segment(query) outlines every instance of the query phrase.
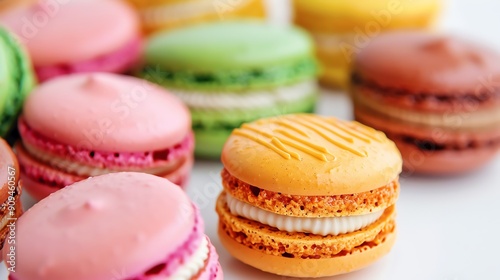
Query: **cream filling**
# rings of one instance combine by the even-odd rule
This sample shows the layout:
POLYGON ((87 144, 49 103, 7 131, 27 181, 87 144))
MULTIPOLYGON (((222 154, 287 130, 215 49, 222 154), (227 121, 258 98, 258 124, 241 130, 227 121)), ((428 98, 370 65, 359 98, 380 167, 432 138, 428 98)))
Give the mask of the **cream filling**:
POLYGON ((209 256, 209 247, 208 240, 204 237, 201 244, 187 262, 180 267, 174 274, 169 277, 162 278, 166 280, 187 280, 191 279, 198 274, 199 271, 204 268, 205 262, 209 256))
POLYGON ((459 128, 474 129, 480 127, 498 126, 500 123, 500 110, 496 109, 488 110, 482 110, 472 109, 468 110, 464 107, 464 112, 460 113, 440 113, 438 114, 413 112, 395 107, 391 107, 378 104, 373 101, 355 96, 355 101, 363 106, 380 114, 386 116, 402 121, 425 126, 440 127, 454 129, 459 128))
POLYGON ((228 194, 227 193, 226 198, 228 206, 232 214, 265 224, 277 228, 282 231, 291 232, 298 232, 311 233, 323 236, 344 234, 356 231, 365 227, 377 221, 382 215, 384 210, 363 215, 340 217, 311 218, 307 217, 293 217, 275 214, 261 209, 240 201, 228 194))
POLYGON ((164 23, 165 21, 172 22, 199 16, 210 14, 218 15, 222 18, 229 9, 234 10, 248 4, 251 0, 240 0, 235 4, 225 5, 227 4, 218 5, 217 1, 180 1, 178 2, 160 6, 156 6, 148 8, 144 8, 139 11, 140 16, 146 25, 156 25, 164 23))
POLYGON ((47 153, 39 149, 38 148, 23 141, 23 146, 31 156, 38 160, 67 173, 75 174, 82 177, 90 177, 102 175, 115 172, 129 172, 134 171, 156 175, 167 174, 180 164, 181 159, 167 163, 169 164, 160 166, 147 168, 142 168, 118 167, 114 169, 102 168, 90 166, 69 160, 53 154, 47 153))
POLYGON ((317 81, 311 80, 285 87, 281 87, 270 90, 254 91, 237 94, 233 92, 218 92, 212 93, 177 90, 173 89, 171 91, 181 99, 188 107, 196 109, 247 109, 269 107, 273 107, 278 103, 298 101, 309 96, 315 95, 318 89, 317 81))

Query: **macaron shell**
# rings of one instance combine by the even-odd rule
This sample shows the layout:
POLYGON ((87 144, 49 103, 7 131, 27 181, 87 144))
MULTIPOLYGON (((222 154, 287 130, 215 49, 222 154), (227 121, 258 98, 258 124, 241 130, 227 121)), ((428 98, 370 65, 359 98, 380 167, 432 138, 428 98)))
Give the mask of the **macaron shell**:
POLYGON ((227 205, 225 195, 220 195, 215 206, 220 219, 219 223, 218 234, 223 246, 237 259, 254 267, 275 274, 296 277, 321 277, 337 275, 359 269, 375 261, 387 253, 393 246, 396 234, 395 221, 395 205, 387 208, 381 218, 374 223, 360 230, 354 232, 336 236, 330 235, 325 236, 295 232, 280 231, 275 228, 257 222, 233 215, 227 205), (357 258, 364 260, 360 262, 356 261, 357 258), (359 256, 356 258, 349 258, 349 256, 359 256), (347 257, 345 262, 341 260, 347 257))
POLYGON ((142 53, 142 38, 136 38, 119 49, 111 53, 90 60, 60 65, 40 66, 35 68, 39 81, 42 82, 59 76, 79 73, 98 72, 119 73, 123 73, 129 70, 136 65, 142 53))
POLYGON ((322 0, 314 0, 310 1, 294 0, 294 22, 314 32, 328 33, 332 32, 351 33, 355 32, 355 27, 361 28, 362 32, 367 28, 372 28, 369 32, 371 33, 374 28, 389 30, 390 29, 406 29, 425 28, 432 24, 436 16, 441 9, 442 2, 437 0, 405 1, 389 1, 385 0, 363 1, 362 5, 356 2, 345 0, 336 1, 322 0))
POLYGON ((125 277, 138 275, 163 260, 183 243, 194 227, 195 215, 192 205, 181 189, 166 180, 150 175, 135 173, 117 173, 109 175, 91 178, 68 187, 46 198, 29 210, 17 221, 18 263, 24 267, 13 274, 18 279, 83 279, 107 280, 116 277, 116 273, 123 273, 125 277), (68 248, 74 248, 73 254, 68 254, 68 248), (43 246, 40 246, 39 240, 43 240, 43 246))
POLYGON ((36 66, 43 66, 89 60, 105 54, 114 52, 137 37, 139 33, 139 19, 131 7, 118 0, 101 1, 97 0, 74 0, 70 1, 53 1, 41 2, 29 7, 25 7, 14 10, 1 16, 0 21, 16 33, 26 45, 36 66))
POLYGON ((2 85, 0 91, 0 137, 6 137, 16 120, 25 99, 36 83, 31 63, 25 50, 9 32, 0 27, 0 60, 2 63, 0 66, 0 84, 2 85))
POLYGON ((233 256, 244 263, 269 273, 286 276, 312 278, 339 275, 361 269, 371 264, 389 253, 395 242, 396 238, 396 233, 389 234, 384 242, 373 248, 363 252, 359 252, 340 257, 319 259, 310 259, 286 258, 279 256, 268 255, 256 250, 251 249, 233 240, 219 227, 219 237, 223 245, 229 252, 233 256))
POLYGON ((149 40, 146 49, 146 62, 176 71, 188 69, 193 72, 211 73, 215 71, 248 70, 261 69, 295 61, 310 57, 313 51, 313 45, 308 35, 300 29, 290 29, 285 27, 271 26, 259 21, 245 20, 229 21, 194 26, 169 32, 158 33, 149 40), (203 52, 198 48, 203 44, 203 52))
POLYGON ((241 129, 236 129, 225 144, 222 154, 222 162, 231 175, 246 183, 267 190, 292 195, 315 196, 359 193, 384 186, 393 181, 401 171, 402 165, 401 155, 392 141, 388 140, 383 133, 358 123, 341 121, 334 118, 303 114, 305 115, 290 115, 260 120, 253 123, 243 125, 241 129))
POLYGON ((385 34, 376 38, 357 55, 354 67, 354 71, 360 75, 362 79, 375 83, 385 88, 402 89, 424 95, 433 95, 438 94, 447 96, 466 93, 475 94, 484 89, 483 79, 500 76, 500 65, 496 62, 500 60, 500 55, 494 51, 467 41, 438 34, 431 34, 424 32, 415 31, 411 32, 397 32, 385 34))
POLYGON ((24 109, 24 119, 31 128, 50 139, 56 139, 61 143, 91 150, 121 152, 140 152, 166 149, 181 142, 191 130, 191 120, 188 110, 179 99, 153 84, 135 78, 102 73, 72 75, 55 79, 42 85, 33 92, 26 101, 24 109))

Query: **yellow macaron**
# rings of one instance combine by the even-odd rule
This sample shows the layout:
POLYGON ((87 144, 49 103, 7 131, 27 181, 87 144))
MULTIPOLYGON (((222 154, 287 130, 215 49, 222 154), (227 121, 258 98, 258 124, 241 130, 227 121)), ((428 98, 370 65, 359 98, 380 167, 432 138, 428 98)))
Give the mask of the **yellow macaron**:
POLYGON ((224 167, 222 173, 223 191, 218 199, 216 209, 219 216, 219 233, 222 243, 233 256, 243 262, 264 271, 280 275, 296 277, 322 277, 345 273, 365 267, 389 252, 395 241, 395 204, 399 194, 398 178, 402 168, 401 156, 394 143, 380 132, 355 122, 342 121, 335 118, 304 114, 299 114, 260 120, 235 129, 223 148, 222 159, 224 167))
POLYGON ((349 79, 350 66, 353 55, 365 46, 371 39, 388 30, 401 29, 416 29, 427 28, 433 25, 442 5, 441 0, 364 0, 360 1, 340 0, 293 0, 294 10, 294 23, 310 31, 316 39, 318 56, 323 65, 323 73, 322 80, 323 84, 333 87, 347 88, 349 79))
POLYGON ((224 0, 131 0, 127 0, 137 8, 142 20, 144 30, 147 34, 162 30, 166 30, 197 23, 235 18, 264 18, 266 14, 263 0, 242 0, 238 1, 224 0))

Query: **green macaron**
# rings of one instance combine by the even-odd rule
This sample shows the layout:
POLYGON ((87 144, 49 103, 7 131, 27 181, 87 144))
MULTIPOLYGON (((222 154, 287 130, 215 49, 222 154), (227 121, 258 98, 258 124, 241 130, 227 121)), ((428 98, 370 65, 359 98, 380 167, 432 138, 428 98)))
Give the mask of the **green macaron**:
POLYGON ((159 33, 149 39, 146 46, 144 67, 138 72, 138 76, 161 85, 180 97, 191 110, 196 140, 196 155, 200 157, 218 158, 225 142, 233 129, 238 127, 243 123, 266 117, 293 113, 312 112, 315 107, 317 92, 316 76, 318 71, 311 39, 305 32, 297 28, 276 26, 257 21, 241 20, 202 24, 167 32, 159 33))
POLYGON ((24 100, 35 84, 35 78, 30 61, 25 51, 12 36, 4 29, 0 27, 0 105, 0 137, 5 137, 15 123, 22 106, 24 100))

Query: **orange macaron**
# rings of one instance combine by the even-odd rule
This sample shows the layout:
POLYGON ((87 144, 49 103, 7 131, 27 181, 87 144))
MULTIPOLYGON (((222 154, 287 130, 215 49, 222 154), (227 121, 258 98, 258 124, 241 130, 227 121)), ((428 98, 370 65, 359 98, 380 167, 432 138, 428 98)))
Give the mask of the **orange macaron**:
POLYGON ((301 114, 259 120, 234 130, 224 147, 222 154, 223 169, 222 173, 223 191, 218 199, 216 209, 219 216, 219 235, 224 246, 234 257, 247 264, 261 270, 280 275, 296 277, 320 277, 337 275, 353 271, 369 265, 389 252, 395 241, 396 232, 395 219, 395 204, 399 194, 399 177, 402 167, 401 156, 395 145, 383 133, 358 123, 344 121, 331 117, 301 114))

